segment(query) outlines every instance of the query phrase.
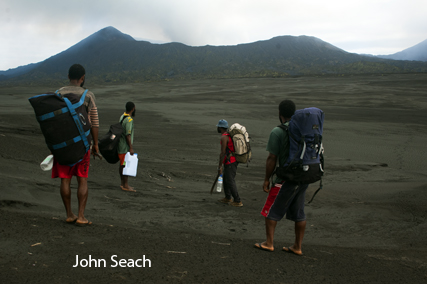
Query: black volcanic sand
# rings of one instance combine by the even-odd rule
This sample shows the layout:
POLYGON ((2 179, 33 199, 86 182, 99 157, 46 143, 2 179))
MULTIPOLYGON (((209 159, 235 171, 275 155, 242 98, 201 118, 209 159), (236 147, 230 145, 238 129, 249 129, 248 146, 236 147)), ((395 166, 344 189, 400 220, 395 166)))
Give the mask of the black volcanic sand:
MULTIPOLYGON (((86 85, 96 94, 101 123, 100 134, 105 133, 110 125, 118 120, 127 101, 134 101, 137 106, 135 148, 140 158, 137 178, 129 178, 137 193, 120 191, 117 165, 91 159, 86 217, 93 222, 93 226, 82 228, 65 223, 65 213, 59 193, 59 179, 50 179, 50 172, 41 171, 39 164, 49 153, 28 100, 31 96, 56 89, 61 86, 0 88, 0 179, 1 183, 0 200, 1 225, 0 230, 0 283, 138 283, 269 283, 421 283, 427 281, 427 178, 426 171, 427 79, 425 75, 360 76, 348 77, 304 77, 300 78, 173 81, 133 85, 91 86, 89 77, 86 85), (265 241, 264 218, 259 214, 267 195, 262 191, 267 139, 272 128, 278 124, 278 103, 285 98, 293 99, 299 108, 315 106, 325 111, 324 137, 326 166, 323 189, 311 204, 306 206, 307 227, 303 245, 304 256, 300 257, 281 251, 283 246, 290 246, 294 241, 293 223, 282 219, 277 226, 274 253, 254 249, 254 243, 265 241), (253 160, 248 167, 239 165, 236 181, 245 207, 237 208, 216 202, 223 194, 208 194, 216 173, 220 137, 215 126, 220 118, 246 125, 252 138, 253 160), (152 268, 111 268, 113 254, 119 259, 150 259, 152 268), (106 259, 107 267, 73 268, 77 254, 81 258, 106 259)), ((318 183, 308 188, 308 198, 317 189, 318 183)), ((77 214, 77 199, 73 192, 73 207, 77 214)), ((76 179, 71 185, 76 193, 76 179)))

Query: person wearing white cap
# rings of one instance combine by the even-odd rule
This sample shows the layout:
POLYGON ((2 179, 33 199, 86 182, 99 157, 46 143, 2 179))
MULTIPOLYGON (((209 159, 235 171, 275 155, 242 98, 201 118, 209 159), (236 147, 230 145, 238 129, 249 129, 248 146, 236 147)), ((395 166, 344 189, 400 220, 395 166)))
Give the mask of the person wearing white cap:
POLYGON ((228 122, 222 118, 217 125, 217 130, 221 135, 221 149, 219 161, 218 171, 218 175, 223 174, 223 182, 224 188, 225 198, 218 200, 223 203, 228 203, 233 206, 238 207, 242 207, 243 205, 240 199, 237 189, 235 178, 237 170, 238 163, 235 157, 228 154, 235 151, 233 142, 229 133, 228 132, 228 122), (222 168, 224 164, 224 173, 222 168))

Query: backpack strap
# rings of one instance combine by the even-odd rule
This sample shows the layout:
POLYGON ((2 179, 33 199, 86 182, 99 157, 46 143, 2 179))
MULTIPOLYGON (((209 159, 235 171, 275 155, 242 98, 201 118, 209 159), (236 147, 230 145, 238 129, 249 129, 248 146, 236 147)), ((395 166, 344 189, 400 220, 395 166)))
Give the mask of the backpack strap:
MULTIPOLYGON (((283 124, 279 124, 281 125, 276 126, 282 129, 284 131, 288 133, 288 125, 283 124)), ((273 184, 274 178, 273 180, 274 175, 278 176, 276 174, 277 168, 278 167, 276 167, 273 172, 271 175, 271 182, 269 183, 273 184)), ((276 165, 277 166, 277 163, 279 163, 279 160, 277 160, 276 165)), ((281 146, 283 147, 286 145, 281 146)))
MULTIPOLYGON (((318 154, 319 156, 320 154, 320 165, 319 165, 322 172, 324 172, 324 168, 323 170, 324 164, 324 158, 323 154, 324 150, 323 145, 321 142, 320 148, 318 154)), ((309 205, 312 202, 315 196, 318 192, 319 191, 323 188, 323 179, 321 176, 319 188, 317 189, 308 203, 309 205)))
MULTIPOLYGON (((288 131, 289 129, 288 125, 283 124, 279 124, 281 125, 276 126, 280 128, 288 134, 289 139, 293 139, 295 142, 296 140, 292 134, 288 131)), ((302 141, 304 141, 303 146, 303 148, 301 152, 300 159, 301 160, 303 159, 306 149, 306 144, 303 136, 302 138, 301 136, 302 141)), ((294 156, 292 160, 287 167, 287 170, 295 160, 296 158, 296 156, 294 156)), ((275 174, 276 174, 277 168, 276 168, 272 175, 272 179, 275 174)), ((283 166, 279 164, 279 168, 283 166)), ((285 145, 281 146, 283 147, 287 146, 285 145)), ((303 143, 299 143, 300 145, 303 143)))
MULTIPOLYGON (((300 160, 302 160, 304 156, 306 149, 307 146, 303 135, 301 138, 301 141, 303 141, 303 143, 300 142, 298 143, 301 147, 302 144, 302 149, 300 157, 300 160)), ((277 126, 286 132, 288 133, 289 139, 291 139, 297 142, 297 141, 293 135, 289 131, 288 132, 289 128, 287 125, 282 124, 277 126)), ((294 156, 290 164, 294 161, 296 157, 294 156)))
POLYGON ((62 108, 53 112, 48 113, 40 116, 37 116, 36 119, 40 122, 50 118, 52 118, 60 114, 62 114, 68 112, 68 107, 63 107, 65 108, 62 108))
MULTIPOLYGON (((82 139, 81 135, 80 135, 64 142, 58 144, 50 145, 54 150, 57 150, 65 147, 74 143, 76 143, 82 140, 82 139)), ((90 134, 90 130, 89 130, 85 132, 85 138, 90 134)))
MULTIPOLYGON (((79 142, 79 141, 83 141, 87 152, 89 150, 90 146, 86 137, 90 135, 90 130, 85 132, 83 128, 82 124, 75 110, 77 108, 81 106, 84 102, 86 94, 88 91, 87 89, 83 94, 79 102, 73 105, 67 98, 63 98, 68 107, 49 113, 44 115, 37 118, 40 121, 50 118, 55 116, 69 111, 72 116, 75 123, 79 131, 79 135, 67 141, 58 144, 52 145, 51 144, 52 148, 56 150, 67 146, 68 145, 79 142)), ((56 90, 55 95, 62 96, 56 90)))
POLYGON ((83 128, 83 126, 75 109, 76 108, 80 106, 84 103, 85 97, 88 91, 87 89, 83 94, 79 102, 73 105, 69 100, 68 98, 63 98, 71 114, 78 129, 81 139, 83 142, 87 151, 89 150, 90 146, 87 139, 86 134, 83 128))
MULTIPOLYGON (((49 119, 61 114, 65 113, 69 111, 69 107, 65 107, 58 110, 49 113, 43 114, 45 115, 37 116, 36 118, 39 122, 49 119)), ((87 90, 83 93, 82 97, 79 102, 73 105, 74 107, 75 109, 83 104, 84 104, 84 100, 87 92, 89 91, 87 90)), ((59 92, 59 90, 56 90, 54 94, 60 97, 61 97, 61 94, 59 92)))
POLYGON ((284 131, 288 131, 288 126, 284 124, 281 124, 276 127, 278 127, 284 130, 284 131))
POLYGON ((311 203, 316 195, 323 187, 322 178, 320 180, 320 184, 318 189, 317 189, 308 203, 309 204, 311 203))
MULTIPOLYGON (((120 123, 123 128, 123 123, 126 118, 130 117, 131 116, 125 116, 121 119, 120 123)), ((122 137, 126 137, 126 135, 124 131, 123 131, 121 135, 122 137)))
POLYGON ((227 159, 229 163, 231 163, 231 159, 230 161, 231 156, 235 156, 233 152, 229 149, 228 144, 231 139, 232 144, 233 142, 231 135, 227 132, 228 134, 227 136, 229 137, 226 147, 226 159, 227 159))

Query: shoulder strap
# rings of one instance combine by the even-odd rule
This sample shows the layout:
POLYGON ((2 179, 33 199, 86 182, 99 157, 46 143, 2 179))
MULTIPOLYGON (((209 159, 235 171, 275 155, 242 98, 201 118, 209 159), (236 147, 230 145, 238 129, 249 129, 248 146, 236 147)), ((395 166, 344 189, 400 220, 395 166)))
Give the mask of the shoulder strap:
MULTIPOLYGON (((82 95, 83 99, 84 98, 89 90, 87 89, 85 89, 84 93, 82 95)), ((61 94, 59 91, 59 89, 55 91, 54 94, 58 95, 62 95, 61 94)))
POLYGON ((87 152, 90 148, 90 146, 86 137, 86 133, 84 131, 83 126, 75 110, 75 105, 71 104, 71 102, 67 99, 69 98, 64 98, 64 102, 65 101, 70 113, 71 114, 76 125, 78 129, 81 139, 83 142, 86 148, 86 150, 87 152))
POLYGON ((86 95, 89 90, 87 88, 82 95, 81 99, 79 100, 82 102, 84 102, 86 95))
POLYGON ((281 124, 276 127, 278 127, 285 131, 289 130, 288 129, 288 126, 283 124, 281 124))
POLYGON ((234 156, 234 153, 229 149, 228 144, 231 139, 231 143, 234 143, 232 138, 229 132, 227 131, 225 136, 228 136, 228 140, 226 146, 226 160, 228 160, 228 162, 231 162, 230 158, 232 157, 230 156, 234 156))
POLYGON ((120 120, 121 125, 126 118, 130 118, 129 122, 133 121, 132 117, 129 115, 125 116, 124 115, 121 121, 120 120))
POLYGON ((122 125, 123 122, 128 116, 124 116, 120 122, 122 125))
POLYGON ((309 204, 311 203, 316 195, 323 187, 322 179, 321 178, 319 188, 317 189, 308 203, 309 204))

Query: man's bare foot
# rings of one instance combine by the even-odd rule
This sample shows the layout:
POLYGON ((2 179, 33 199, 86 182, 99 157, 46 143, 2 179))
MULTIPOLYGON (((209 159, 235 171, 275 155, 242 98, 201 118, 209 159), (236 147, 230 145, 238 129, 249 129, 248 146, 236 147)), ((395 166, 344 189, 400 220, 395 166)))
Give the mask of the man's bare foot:
POLYGON ((91 222, 85 218, 82 219, 77 219, 75 223, 75 225, 80 226, 85 226, 90 225, 93 223, 91 222))
POLYGON ((79 218, 77 216, 73 214, 72 216, 68 217, 67 216, 66 222, 68 223, 72 223, 77 222, 75 221, 79 218))
POLYGON ((274 246, 267 246, 266 242, 262 242, 264 243, 257 243, 254 245, 256 248, 260 248, 259 249, 268 251, 273 252, 274 250, 274 246))
POLYGON ((127 188, 123 186, 121 186, 121 189, 125 191, 134 192, 136 192, 136 190, 135 190, 131 187, 127 188))
POLYGON ((134 187, 128 186, 130 185, 126 186, 122 184, 121 187, 127 188, 133 190, 134 190, 134 187))
POLYGON ((290 247, 283 247, 283 251, 295 254, 295 255, 302 256, 303 254, 301 250, 295 250, 292 246, 290 247))

